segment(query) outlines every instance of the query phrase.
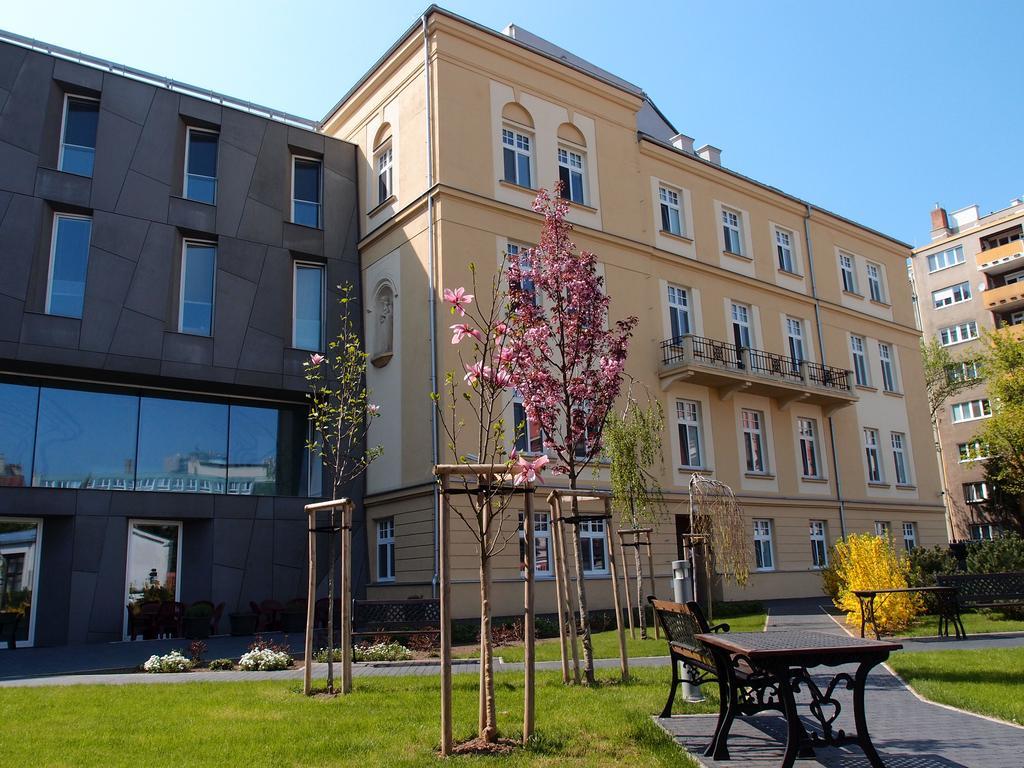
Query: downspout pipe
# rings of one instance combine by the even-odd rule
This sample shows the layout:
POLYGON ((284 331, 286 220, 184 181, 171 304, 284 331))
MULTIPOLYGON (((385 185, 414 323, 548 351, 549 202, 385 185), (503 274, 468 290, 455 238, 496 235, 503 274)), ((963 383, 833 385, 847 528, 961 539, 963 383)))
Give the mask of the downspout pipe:
MULTIPOLYGON (((437 392, 438 370, 436 335, 436 287, 435 282, 434 181, 432 124, 432 84, 430 58, 430 41, 428 27, 428 12, 421 17, 425 78, 426 156, 428 262, 428 300, 431 392, 437 392)), ((433 539, 433 572, 431 584, 432 598, 437 598, 439 575, 439 562, 438 541, 440 502, 436 484, 433 491, 433 513, 432 517, 433 539)), ((437 465, 439 458, 439 437, 437 409, 431 404, 432 467, 437 465)))
MULTIPOLYGON (((813 248, 810 229, 810 220, 812 213, 811 205, 806 204, 806 213, 804 217, 804 230, 808 259, 808 273, 814 305, 815 322, 819 353, 824 365, 825 351, 819 298, 816 289, 813 248)), ((847 529, 845 517, 845 503, 842 492, 840 465, 838 459, 833 418, 830 414, 827 418, 828 424, 830 449, 835 478, 835 495, 838 506, 841 538, 845 538, 847 534, 847 529)))

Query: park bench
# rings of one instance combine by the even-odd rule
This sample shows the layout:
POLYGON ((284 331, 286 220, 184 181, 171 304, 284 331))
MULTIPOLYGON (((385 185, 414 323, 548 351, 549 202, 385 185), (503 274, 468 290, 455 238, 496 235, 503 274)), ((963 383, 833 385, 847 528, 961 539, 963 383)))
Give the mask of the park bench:
POLYGON ((436 599, 408 599, 406 600, 357 600, 353 602, 352 631, 353 638, 363 636, 404 637, 414 635, 440 636, 440 601, 436 599))
POLYGON ((1009 572, 985 574, 937 574, 937 583, 941 586, 955 588, 957 597, 957 621, 962 629, 959 612, 965 609, 990 608, 1024 608, 1024 572, 1009 572))

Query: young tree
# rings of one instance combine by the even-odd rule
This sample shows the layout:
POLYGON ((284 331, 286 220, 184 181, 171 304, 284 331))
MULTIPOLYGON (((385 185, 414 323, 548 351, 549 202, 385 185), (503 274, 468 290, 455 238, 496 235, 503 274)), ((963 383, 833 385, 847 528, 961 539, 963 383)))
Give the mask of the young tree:
MULTIPOLYGON (((731 578, 741 587, 747 583, 752 552, 750 530, 741 506, 730 487, 723 482, 694 473, 689 482, 689 494, 691 525, 692 532, 705 543, 704 561, 707 590, 707 615, 710 620, 713 612, 713 603, 711 597, 713 575, 716 571, 727 578, 731 578)), ((697 576, 695 570, 692 575, 696 581, 697 576)))
MULTIPOLYGON (((622 413, 610 413, 603 435, 604 451, 610 463, 610 475, 613 504, 631 528, 638 528, 642 522, 655 522, 664 508, 664 498, 658 473, 663 466, 662 434, 664 427, 664 412, 660 402, 649 398, 645 408, 629 391, 622 413)), ((646 612, 644 606, 641 554, 639 546, 634 546, 634 566, 637 577, 636 589, 639 622, 642 638, 647 639, 646 612)))
MULTIPOLYGON (((475 265, 470 263, 473 294, 461 288, 444 290, 444 300, 451 305, 450 312, 461 320, 450 326, 452 345, 458 345, 461 371, 447 371, 443 391, 432 395, 446 438, 448 448, 459 464, 505 465, 515 484, 535 482, 548 460, 544 455, 532 461, 506 452, 507 427, 504 415, 516 364, 510 350, 507 319, 508 305, 499 274, 492 282, 486 303, 475 299, 479 295, 475 265)), ((513 539, 518 540, 518 525, 506 526, 506 513, 512 500, 503 478, 483 476, 473 485, 469 476, 452 476, 451 481, 464 483, 471 491, 450 506, 475 539, 478 558, 480 598, 480 711, 478 738, 485 743, 494 743, 498 737, 493 669, 491 582, 491 562, 513 539)))
POLYGON ((988 445, 990 455, 999 457, 991 466, 992 474, 1003 493, 1018 496, 1024 495, 1024 342, 1008 333, 998 331, 985 335, 986 349, 980 362, 992 409, 992 416, 985 421, 979 438, 988 445))
MULTIPOLYGON (((541 190, 532 207, 545 217, 539 245, 522 253, 521 258, 507 264, 511 312, 509 326, 513 386, 520 392, 528 419, 537 422, 544 435, 544 446, 556 456, 555 472, 567 474, 570 488, 576 491, 580 475, 601 452, 604 425, 620 391, 628 344, 638 318, 632 316, 608 326, 609 298, 597 270, 596 254, 578 250, 570 238, 571 226, 566 220, 568 203, 541 190)), ((576 580, 587 683, 594 683, 593 652, 582 569, 577 557, 576 580)), ((573 546, 580 550, 579 528, 573 525, 573 546)), ((579 517, 579 501, 572 497, 572 517, 579 517)))
POLYGON ((949 398, 978 383, 976 378, 965 374, 963 364, 970 361, 962 357, 954 357, 947 349, 934 340, 927 341, 921 340, 921 351, 925 384, 930 416, 933 427, 936 423, 938 415, 949 398))
MULTIPOLYGON (((330 475, 332 499, 338 499, 342 488, 360 476, 372 462, 382 454, 382 446, 367 447, 366 440, 371 420, 379 415, 380 407, 369 402, 365 379, 368 355, 364 350, 356 321, 359 303, 353 296, 353 285, 339 285, 340 321, 338 335, 328 343, 326 353, 313 353, 305 364, 305 376, 309 386, 311 437, 306 446, 310 453, 320 456, 330 475)), ((334 689, 333 660, 333 620, 335 585, 334 570, 334 534, 329 537, 327 585, 328 589, 327 690, 332 694, 334 689)), ((328 515, 331 529, 336 525, 336 511, 332 509, 328 515)), ((341 568, 351 568, 351 563, 343 562, 341 568)))

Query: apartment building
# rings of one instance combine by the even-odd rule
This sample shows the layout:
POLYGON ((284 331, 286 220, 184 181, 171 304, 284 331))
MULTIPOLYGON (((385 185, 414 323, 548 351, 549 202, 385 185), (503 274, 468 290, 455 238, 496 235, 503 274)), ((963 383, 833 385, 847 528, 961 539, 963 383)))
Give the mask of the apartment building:
MULTIPOLYGON (((452 461, 433 417, 429 395, 460 363, 449 339, 441 289, 468 284, 470 261, 486 285, 504 256, 537 241, 542 220, 530 208, 537 191, 564 180, 577 246, 597 252, 611 298, 611 317, 640 316, 626 369, 662 402, 666 415, 664 483, 669 507, 656 526, 654 553, 661 594, 668 593, 669 562, 680 555, 680 532, 688 531, 687 482, 697 472, 728 482, 743 503, 751 542, 750 585, 721 587, 725 599, 818 595, 829 544, 848 531, 885 531, 905 548, 946 542, 941 489, 923 398, 923 380, 906 264, 910 246, 723 167, 719 148, 695 143, 676 129, 641 89, 514 25, 499 33, 432 6, 321 121, 324 133, 358 145, 361 269, 373 398, 383 406, 369 439, 384 446, 384 458, 369 468, 365 498, 371 598, 427 595, 437 583, 436 498, 431 469, 434 460, 452 461)), ((471 617, 478 611, 474 542, 457 524, 453 531, 455 617, 471 617)), ((595 608, 609 607, 606 525, 596 524, 584 533, 589 599, 595 608)), ((496 614, 514 614, 521 605, 520 553, 510 545, 494 565, 496 614)), ((540 510, 537 525, 538 610, 553 609, 546 516, 540 510)), ((507 404, 509 420, 522 421, 513 392, 507 404)), ((607 487, 607 467, 598 467, 593 486, 607 487)), ((518 448, 537 449, 528 434, 518 448)))
MULTIPOLYGON (((978 374, 971 356, 979 351, 981 332, 1003 328, 1019 338, 1024 330, 1024 198, 1014 200, 1007 208, 981 216, 977 204, 949 213, 938 205, 931 213, 931 243, 914 250, 911 262, 913 279, 925 337, 937 341, 965 363, 949 374, 972 378, 978 374)), ((985 507, 991 491, 985 479, 984 462, 988 450, 976 437, 983 420, 992 413, 985 384, 979 383, 954 396, 937 416, 937 429, 952 539, 991 538, 999 527, 985 507)))
POLYGON ((303 361, 337 331, 334 285, 359 280, 355 222, 356 154, 353 145, 323 136, 310 121, 3 32, 0 41, 0 501, 1 611, 19 614, 18 644, 57 645, 123 639, 128 605, 144 597, 223 603, 225 633, 230 612, 249 609, 249 601, 288 600, 305 592, 307 523, 302 506, 321 493, 321 468, 309 461, 303 361))

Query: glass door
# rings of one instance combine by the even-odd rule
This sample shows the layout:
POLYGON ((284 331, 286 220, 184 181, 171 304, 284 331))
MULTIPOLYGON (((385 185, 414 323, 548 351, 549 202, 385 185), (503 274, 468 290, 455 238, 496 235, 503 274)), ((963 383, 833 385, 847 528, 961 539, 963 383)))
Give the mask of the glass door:
POLYGON ((6 649, 12 632, 18 647, 31 646, 34 642, 34 633, 37 610, 35 597, 37 593, 42 521, 16 520, 0 518, 0 649, 6 649))
MULTIPOLYGON (((142 603, 178 602, 179 593, 181 523, 176 521, 154 521, 134 520, 129 522, 129 534, 126 573, 126 604, 133 607, 142 603)), ((125 633, 128 638, 127 613, 125 619, 125 633)))

